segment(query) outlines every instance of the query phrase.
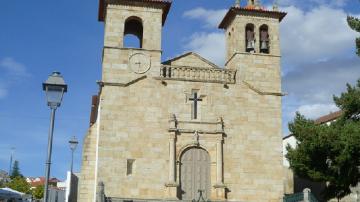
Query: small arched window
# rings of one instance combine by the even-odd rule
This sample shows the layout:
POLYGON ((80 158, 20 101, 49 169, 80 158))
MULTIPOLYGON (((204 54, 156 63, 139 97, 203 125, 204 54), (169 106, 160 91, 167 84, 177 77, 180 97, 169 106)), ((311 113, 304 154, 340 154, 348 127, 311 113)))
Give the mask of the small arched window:
POLYGON ((270 53, 270 45, 269 30, 267 25, 262 25, 259 30, 260 46, 260 53, 266 53, 266 54, 270 53))
POLYGON ((254 29, 255 31, 255 26, 252 24, 247 24, 245 28, 246 32, 245 30, 245 46, 246 52, 255 52, 255 34, 254 29))
POLYGON ((125 22, 123 47, 140 48, 142 48, 143 43, 143 24, 141 19, 137 17, 133 16, 131 17, 129 17, 125 22))

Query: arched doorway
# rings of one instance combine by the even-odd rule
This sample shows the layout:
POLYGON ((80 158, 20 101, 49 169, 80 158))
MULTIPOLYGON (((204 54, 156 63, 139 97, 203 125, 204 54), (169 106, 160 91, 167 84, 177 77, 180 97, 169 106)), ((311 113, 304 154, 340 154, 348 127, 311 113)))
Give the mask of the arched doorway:
POLYGON ((181 157, 180 176, 181 198, 183 200, 194 200, 192 199, 199 200, 201 194, 204 200, 208 199, 210 195, 210 188, 211 184, 210 179, 210 157, 207 151, 201 148, 197 147, 191 147, 183 152, 181 157))

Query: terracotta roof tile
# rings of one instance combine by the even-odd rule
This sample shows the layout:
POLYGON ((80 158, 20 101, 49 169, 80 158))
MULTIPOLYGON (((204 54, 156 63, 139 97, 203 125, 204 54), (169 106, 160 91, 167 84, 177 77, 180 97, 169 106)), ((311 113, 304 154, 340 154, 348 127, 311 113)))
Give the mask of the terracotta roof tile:
MULTIPOLYGON (((342 111, 336 111, 338 112, 334 112, 318 118, 319 119, 314 120, 315 124, 323 124, 328 122, 333 121, 339 118, 343 113, 342 111)), ((289 134, 291 135, 288 135, 284 137, 283 138, 284 141, 286 139, 293 136, 293 134, 289 134)))
POLYGON ((99 5, 98 20, 100 21, 104 21, 105 17, 105 13, 106 5, 110 3, 109 2, 133 4, 135 2, 153 3, 154 4, 161 5, 163 6, 163 10, 162 23, 164 25, 172 3, 172 1, 168 0, 99 0, 99 5))
MULTIPOLYGON (((35 181, 36 179, 37 178, 30 177, 28 178, 32 181, 30 182, 29 183, 31 187, 36 187, 42 185, 46 184, 45 183, 45 177, 39 177, 40 180, 39 181, 35 181)), ((50 178, 49 181, 49 183, 54 184, 56 184, 58 182, 62 182, 59 179, 55 178, 50 178)))
POLYGON ((221 29, 226 29, 227 26, 231 19, 232 20, 236 14, 251 15, 261 16, 265 17, 278 18, 280 22, 287 14, 288 13, 277 11, 273 11, 267 10, 264 8, 260 8, 260 9, 250 6, 246 6, 248 7, 231 7, 220 24, 219 27, 221 29))
POLYGON ((343 113, 342 111, 337 111, 321 117, 315 120, 316 125, 317 124, 321 124, 329 122, 335 120, 340 117, 343 113))

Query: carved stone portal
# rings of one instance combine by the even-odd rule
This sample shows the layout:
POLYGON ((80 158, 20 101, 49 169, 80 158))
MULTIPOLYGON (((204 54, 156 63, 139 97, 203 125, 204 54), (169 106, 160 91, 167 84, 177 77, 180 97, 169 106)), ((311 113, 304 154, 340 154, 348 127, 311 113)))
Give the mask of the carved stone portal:
POLYGON ((225 132, 224 131, 224 124, 222 118, 219 118, 218 121, 212 122, 186 121, 177 120, 177 116, 171 115, 169 122, 169 170, 169 178, 166 184, 167 198, 172 199, 176 198, 184 200, 190 200, 201 198, 212 200, 225 200, 225 188, 223 177, 223 148, 225 132))

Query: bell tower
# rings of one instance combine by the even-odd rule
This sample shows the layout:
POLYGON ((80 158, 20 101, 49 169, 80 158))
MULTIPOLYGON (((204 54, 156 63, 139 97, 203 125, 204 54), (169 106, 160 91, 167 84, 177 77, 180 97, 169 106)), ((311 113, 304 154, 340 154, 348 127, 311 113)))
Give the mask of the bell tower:
POLYGON ((256 86, 257 89, 262 91, 281 92, 280 63, 280 50, 279 27, 281 21, 286 15, 286 13, 275 10, 267 10, 260 5, 260 0, 248 0, 246 6, 240 6, 239 1, 232 7, 229 10, 219 26, 219 28, 225 30, 226 40, 226 68, 238 70, 238 81, 252 82, 250 84, 256 86))
POLYGON ((125 84, 142 76, 158 73, 157 69, 160 65, 161 61, 161 48, 162 28, 164 24, 172 2, 165 1, 123 0, 100 0, 99 13, 99 21, 103 21, 105 25, 104 47, 103 54, 103 65, 102 82, 109 83, 125 84), (132 36, 132 40, 138 40, 138 46, 127 46, 127 36, 132 36))
POLYGON ((237 2, 235 6, 231 7, 219 26, 219 29, 225 29, 227 50, 226 59, 227 63, 236 53, 264 53, 272 55, 280 55, 279 26, 281 21, 286 15, 286 13, 274 10, 270 11, 263 8, 258 0, 248 0, 247 5, 243 7, 237 2))

